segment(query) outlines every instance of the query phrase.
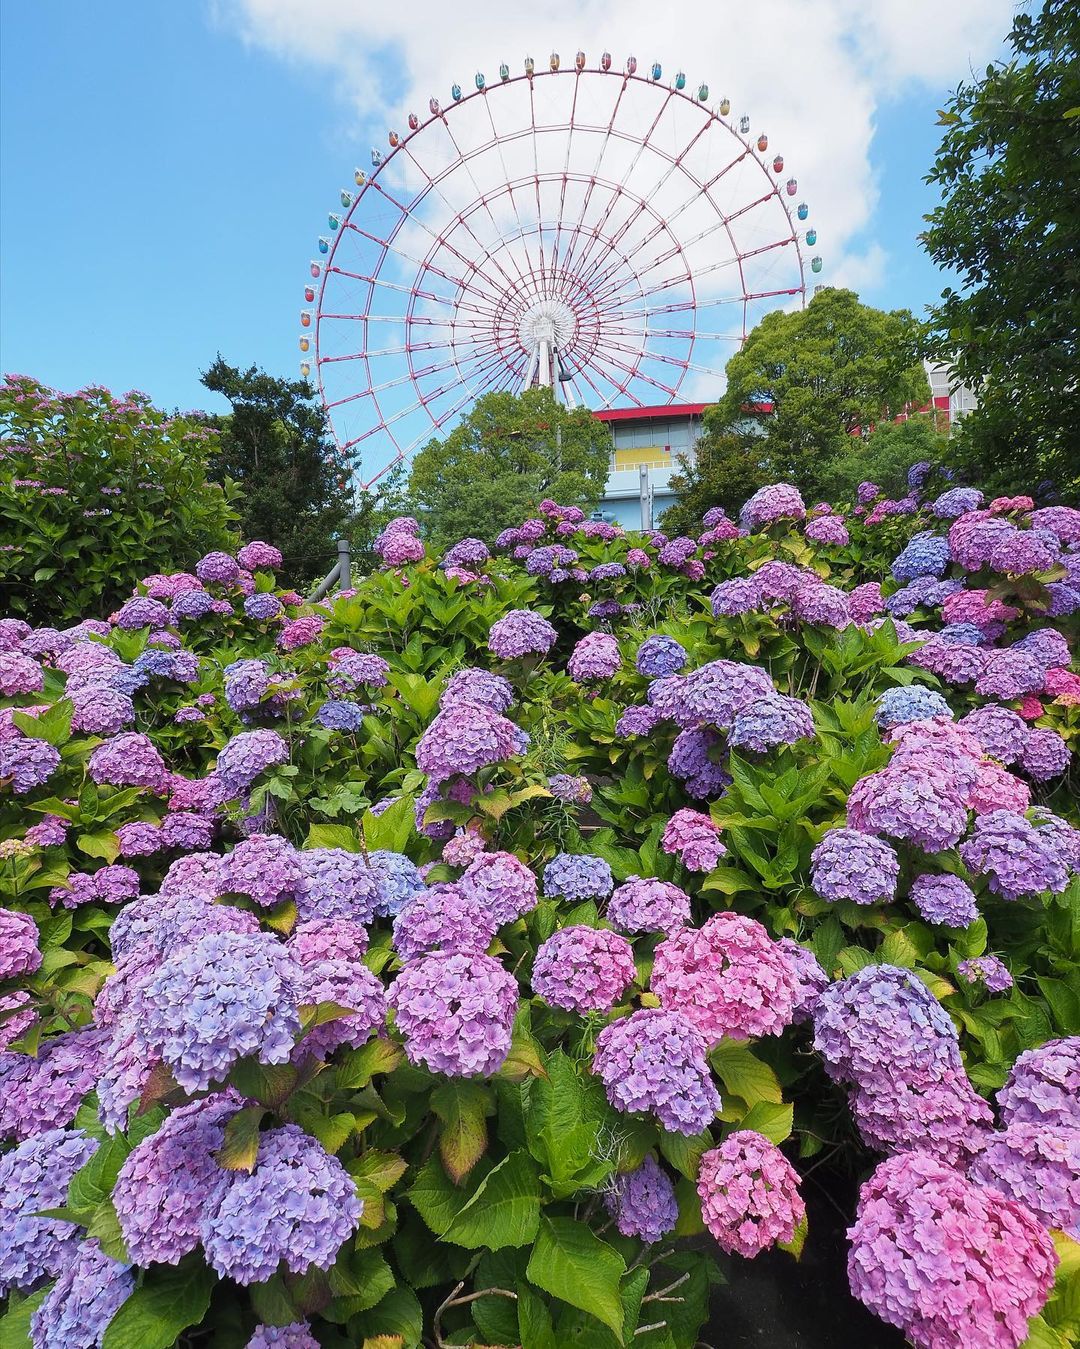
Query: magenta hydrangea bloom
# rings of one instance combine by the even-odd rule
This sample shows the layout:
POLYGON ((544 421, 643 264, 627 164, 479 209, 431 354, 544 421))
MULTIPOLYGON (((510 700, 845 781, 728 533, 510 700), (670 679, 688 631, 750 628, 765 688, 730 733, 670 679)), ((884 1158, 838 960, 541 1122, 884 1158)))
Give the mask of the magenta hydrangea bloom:
POLYGON ((699 929, 682 929, 657 945, 650 987, 665 1009, 687 1019, 711 1046, 725 1037, 743 1039, 780 1033, 793 1019, 797 983, 788 960, 760 923, 742 915, 723 911, 714 915, 699 929))
POLYGON ((561 929, 541 944, 535 957, 532 974, 533 991, 553 1006, 580 1013, 609 1012, 637 976, 632 947, 625 937, 611 931, 577 925, 561 929))
POLYGON ((603 899, 611 893, 613 886, 613 878, 610 867, 604 859, 590 855, 559 853, 545 867, 543 878, 544 895, 549 898, 562 898, 573 901, 581 901, 589 899, 603 899))
POLYGON ((135 713, 131 698, 126 694, 105 685, 86 684, 77 686, 69 695, 73 704, 72 729, 88 734, 107 736, 115 735, 134 721, 135 713))
POLYGON ((388 1001, 395 1013, 397 1026, 405 1038, 406 1054, 412 1063, 425 1063, 431 1070, 453 1077, 489 1076, 498 1070, 509 1054, 513 1021, 517 1006, 518 987, 515 979, 495 958, 482 954, 433 955, 422 957, 406 965, 389 990, 388 1001))
POLYGON ((82 1234, 76 1225, 61 1219, 37 1216, 42 1210, 65 1206, 69 1182, 96 1151, 97 1142, 79 1130, 45 1129, 36 1132, 10 1151, 0 1156, 0 1296, 16 1289, 26 1294, 48 1279, 58 1276, 76 1255, 82 1234))
POLYGON ((652 1112, 666 1130, 689 1136, 700 1132, 711 1123, 721 1102, 708 1068, 706 1041, 684 1017, 660 1008, 646 1008, 614 1021, 599 1033, 592 1069, 602 1080, 611 1106, 625 1113, 652 1112))
POLYGON ((998 809, 977 819, 970 839, 961 846, 960 855, 971 873, 986 877, 990 890, 1008 900, 1047 892, 1062 893, 1069 881, 1070 866, 1053 831, 1037 827, 1022 815, 998 809))
POLYGON ((269 570, 279 570, 282 566, 282 554, 278 548, 261 540, 252 540, 241 548, 237 554, 237 560, 242 567, 250 571, 262 569, 269 570))
POLYGON ((920 1349, 1015 1349, 1027 1338, 1029 1318, 1041 1308, 1053 1283, 1056 1256, 1050 1236, 1025 1207, 1011 1202, 996 1190, 981 1188, 926 1153, 914 1152, 893 1157, 881 1164, 861 1189, 856 1221, 849 1233, 848 1275, 852 1293, 888 1324, 895 1325, 920 1349))
POLYGON ((125 1159, 116 1180, 112 1196, 124 1241, 134 1263, 143 1266, 155 1263, 174 1265, 198 1245, 204 1213, 225 1174, 214 1156, 222 1145, 226 1123, 244 1105, 240 1097, 231 1092, 205 1097, 170 1113, 157 1131, 140 1141, 125 1159))
POLYGON ((929 923, 957 928, 966 928, 978 919, 978 910, 975 895, 970 886, 958 876, 947 874, 922 874, 915 877, 911 884, 910 898, 922 917, 929 923))
POLYGON ((849 533, 841 517, 828 514, 807 522, 804 528, 805 537, 811 541, 832 546, 846 546, 849 542, 849 533))
POLYGON ((811 884, 816 894, 829 901, 845 900, 867 905, 894 897, 899 876, 899 861, 894 850, 882 840, 852 828, 838 828, 828 831, 813 850, 811 857, 811 884))
POLYGON ((1080 1226, 1080 1129, 1041 1122, 1013 1123, 1002 1132, 995 1133, 968 1170, 969 1178, 982 1185, 994 1188, 1028 1209, 1048 1228, 1073 1230, 1080 1226))
POLYGON ((428 776, 433 784, 458 776, 473 777, 481 768, 506 760, 524 751, 528 738, 513 722, 484 705, 463 702, 454 704, 439 712, 421 736, 416 748, 416 766, 428 776))
POLYGON ((355 1184, 339 1160, 295 1124, 287 1124, 260 1135, 254 1171, 229 1171, 204 1212, 201 1235, 207 1261, 219 1274, 243 1285, 264 1282, 274 1274, 282 1261, 294 1274, 302 1274, 313 1266, 328 1270, 344 1242, 357 1230, 363 1209, 355 1184))
POLYGON ((30 1317, 30 1338, 34 1349, 92 1349, 101 1344, 106 1329, 121 1305, 135 1288, 135 1277, 129 1266, 105 1254, 96 1239, 90 1238, 81 1243, 73 1260, 63 1271, 56 1283, 30 1317))
POLYGON ((617 640, 609 634, 600 632, 591 632, 581 638, 575 646, 568 663, 568 672, 573 679, 581 683, 609 678, 617 672, 621 663, 617 640))
POLYGON ((614 1219, 617 1230, 624 1236, 637 1238, 647 1243, 654 1243, 674 1230, 678 1217, 678 1203, 672 1181, 650 1152, 636 1169, 616 1175, 604 1197, 606 1207, 614 1219))
POLYGON ((729 1135, 719 1147, 706 1152, 701 1158, 697 1184, 705 1225, 724 1251, 751 1259, 778 1242, 791 1242, 807 1211, 798 1189, 800 1177, 777 1146, 762 1135, 751 1130, 741 1130, 729 1135))
POLYGON ((688 894, 673 883, 632 875, 612 893, 608 904, 607 917, 614 926, 627 933, 673 932, 689 923, 691 914, 691 900, 688 894))
POLYGON ((492 625, 488 639, 488 649, 499 659, 510 660, 533 654, 544 655, 551 649, 557 638, 556 629, 540 615, 528 610, 512 610, 492 625))
POLYGON ((395 919, 393 929, 393 946, 403 963, 434 951, 446 953, 480 953, 487 950, 499 925, 493 912, 482 896, 476 892, 467 893, 459 885, 442 884, 431 887, 410 900, 395 919))
POLYGON ((1031 1122, 1080 1129, 1080 1036, 1050 1040, 1019 1055, 996 1098, 1004 1125, 1031 1122))
POLYGON ((780 519, 803 520, 806 515, 806 508, 798 489, 790 484, 780 483, 762 487, 745 502, 740 512, 739 523, 743 529, 756 530, 780 519))
POLYGON ((146 990, 143 1024, 147 1047, 170 1067, 178 1083, 189 1091, 199 1091, 223 1080, 236 1060, 255 1054, 263 1064, 286 1063, 301 1025, 297 1009, 298 968, 285 947, 267 932, 247 934, 208 934, 164 959, 146 990))
POLYGON ((339 959, 354 963, 360 961, 368 948, 368 934, 363 924, 344 918, 314 918, 297 922, 286 944, 297 961, 302 964, 325 959, 339 959))
POLYGON ((470 862, 457 884, 462 893, 481 902, 491 914, 497 928, 513 921, 535 908, 537 901, 537 882, 534 873, 514 854, 506 852, 482 852, 470 862))
POLYGON ((704 872, 715 868, 719 860, 727 851, 720 839, 718 830, 709 816, 688 808, 684 808, 675 812, 666 823, 662 838, 663 851, 679 856, 684 866, 693 871, 704 872))
POLYGON ((40 967, 42 958, 38 943, 39 937, 37 925, 31 915, 0 908, 0 980, 7 980, 36 971, 40 967))

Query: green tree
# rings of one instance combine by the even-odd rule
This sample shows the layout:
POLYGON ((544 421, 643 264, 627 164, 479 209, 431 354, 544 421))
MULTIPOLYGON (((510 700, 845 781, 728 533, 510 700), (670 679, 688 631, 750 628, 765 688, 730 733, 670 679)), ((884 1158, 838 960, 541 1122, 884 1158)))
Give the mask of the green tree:
POLYGON ((61 395, 26 376, 8 376, 0 386, 0 613, 62 628, 90 616, 105 617, 149 574, 192 568, 201 555, 213 549, 234 550, 239 542, 234 532, 236 485, 225 477, 223 485, 208 479, 208 462, 217 452, 217 435, 194 417, 168 414, 152 406, 147 396, 133 391, 121 399, 98 387, 61 395))
POLYGON ((764 453, 782 477, 797 481, 812 494, 828 459, 849 449, 851 432, 893 417, 908 407, 925 405, 931 393, 918 353, 922 327, 906 309, 887 312, 862 304, 854 292, 829 287, 816 294, 803 311, 769 313, 754 327, 743 347, 727 362, 727 390, 719 405, 721 419, 729 426, 750 425, 761 433, 764 453))
POLYGON ((283 574, 292 585, 303 585, 327 572, 334 561, 336 536, 367 533, 363 523, 374 507, 370 497, 356 495, 351 484, 351 466, 335 460, 335 451, 326 431, 325 414, 307 383, 273 376, 253 366, 244 371, 225 362, 220 355, 202 377, 203 385, 229 400, 232 414, 211 419, 220 431, 220 447, 212 457, 212 474, 220 480, 233 479, 242 485, 241 530, 245 538, 261 538, 278 546, 284 558, 283 574))
POLYGON ((721 506, 734 518, 743 502, 756 490, 782 476, 770 461, 764 437, 754 430, 731 429, 720 408, 710 407, 703 414, 703 431, 691 456, 680 454, 677 458, 677 471, 670 476, 670 487, 676 494, 676 502, 665 511, 659 524, 670 537, 700 533, 702 517, 710 507, 721 506))
POLYGON ((467 534, 491 542, 502 529, 519 522, 523 514, 546 496, 565 504, 587 505, 600 497, 605 484, 611 456, 610 432, 586 408, 566 409, 548 388, 536 387, 516 396, 506 391, 481 396, 467 417, 443 439, 434 438, 413 458, 408 493, 434 546, 442 547, 467 534))
POLYGON ((852 501, 859 483, 873 481, 890 497, 899 498, 907 494, 907 472, 914 464, 927 461, 938 465, 946 458, 949 447, 948 437, 936 428, 933 414, 912 415, 903 422, 882 422, 864 439, 857 436, 850 437, 847 447, 827 461, 818 478, 818 487, 823 498, 830 501, 852 501))
POLYGON ((932 314, 930 351, 953 364, 957 376, 980 390, 980 407, 965 419, 961 445, 982 475, 1004 485, 1031 488, 1039 477, 1052 477, 1066 495, 1080 493, 1080 421, 1076 409, 1080 359, 1080 197, 1076 181, 1080 159, 1080 7, 1072 0, 1045 0, 1037 14, 1018 13, 1008 38, 1012 59, 988 67, 983 78, 961 85, 939 119, 945 134, 927 181, 940 189, 944 200, 928 217, 924 243, 934 262, 959 274, 959 287, 947 287, 932 314))

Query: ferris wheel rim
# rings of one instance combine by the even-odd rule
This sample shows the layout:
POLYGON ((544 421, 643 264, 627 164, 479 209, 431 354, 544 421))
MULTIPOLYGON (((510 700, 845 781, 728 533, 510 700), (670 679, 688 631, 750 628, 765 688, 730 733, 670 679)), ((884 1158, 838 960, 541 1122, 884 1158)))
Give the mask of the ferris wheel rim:
MULTIPOLYGON (((641 312, 648 319, 667 313, 690 312, 691 320, 686 329, 641 330, 642 346, 633 369, 623 366, 624 381, 601 375, 614 391, 605 397, 592 380, 588 360, 580 360, 568 376, 573 387, 579 377, 606 406, 622 397, 644 406, 628 387, 637 378, 666 393, 673 403, 689 371, 716 373, 691 361, 697 340, 734 340, 730 335, 699 331, 692 319, 704 305, 738 303, 742 305, 742 340, 745 340, 748 305, 753 301, 774 296, 799 297, 802 305, 806 305, 807 277, 795 214, 782 193, 776 156, 774 163, 775 182, 762 155, 745 133, 698 96, 631 71, 577 65, 573 67, 542 69, 501 77, 498 84, 481 84, 474 90, 462 93, 456 89, 453 100, 444 108, 432 100, 432 113, 392 141, 389 152, 373 160, 372 172, 358 177, 359 192, 342 195, 342 202, 351 197, 344 214, 332 228, 324 263, 320 264, 315 302, 314 361, 318 391, 329 416, 332 409, 369 397, 377 415, 373 425, 362 435, 343 440, 331 414, 330 427, 342 455, 383 430, 395 450, 391 462, 363 483, 366 488, 411 453, 423 436, 438 430, 465 405, 500 383, 500 374, 509 375, 511 385, 520 375, 521 355, 504 352, 496 339, 494 355, 487 355, 467 376, 458 363, 454 335, 459 309, 475 302, 464 299, 472 282, 506 242, 499 237, 499 248, 489 249, 469 230, 482 255, 478 260, 448 246, 448 237, 474 212, 485 209, 495 225, 490 203, 505 194, 521 227, 513 239, 524 242, 531 233, 537 235, 542 259, 544 226, 539 197, 541 183, 562 180, 561 206, 554 223, 556 253, 565 230, 562 209, 569 181, 587 184, 577 223, 569 227, 571 234, 581 226, 596 186, 613 187, 613 183, 597 174, 610 138, 637 144, 630 167, 624 171, 622 184, 647 147, 654 156, 669 163, 660 180, 661 186, 678 170, 693 183, 698 182, 683 162, 693 146, 714 127, 722 128, 742 147, 739 153, 705 184, 697 183, 715 218, 706 230, 681 245, 672 228, 672 219, 660 217, 641 196, 638 206, 656 217, 656 231, 648 236, 649 241, 666 231, 672 242, 672 251, 649 264, 650 271, 677 254, 686 273, 655 289, 689 285, 691 299, 641 312), (622 82, 610 113, 593 172, 569 171, 574 126, 587 127, 574 121, 582 76, 604 75, 622 82), (694 283, 695 273, 687 261, 684 249, 719 228, 726 231, 732 254, 716 266, 737 266, 742 294, 698 300, 694 283), (470 161, 494 149, 505 166, 504 148, 512 141, 531 136, 534 147, 534 173, 506 179, 496 192, 484 191, 476 181, 470 161), (744 262, 769 250, 793 246, 798 274, 798 285, 756 292, 748 287, 744 262), (732 220, 772 200, 780 205, 789 233, 755 249, 740 250, 731 229, 732 220), (436 230, 418 219, 417 208, 434 189, 463 166, 476 190, 476 197, 457 211, 442 197, 453 213, 436 230), (747 159, 758 167, 770 189, 733 213, 726 212, 709 194, 722 177, 747 159), (416 270, 411 287, 378 278, 391 252, 415 264, 416 259, 394 247, 394 242, 408 221, 419 222, 432 241, 416 270), (402 348, 389 348, 386 353, 370 349, 370 325, 381 321, 402 323, 406 335, 403 348, 408 370, 401 378, 378 383, 370 362, 402 348), (648 140, 673 100, 683 100, 701 117, 701 123, 689 142, 675 155, 648 140), (574 90, 569 118, 566 124, 537 122, 535 98, 536 81, 556 76, 574 76, 574 90), (635 85, 664 90, 653 121, 644 135, 617 128, 615 124, 624 95, 635 85), (529 123, 514 133, 500 135, 491 110, 491 93, 525 83, 529 90, 529 123), (454 137, 449 119, 454 110, 473 104, 481 99, 492 129, 492 138, 463 151, 454 137), (422 317, 415 312, 418 298, 449 306, 452 313, 450 341, 413 344, 408 336, 414 326, 423 326, 422 317), (409 148, 436 124, 444 126, 457 155, 433 175, 419 161, 409 148), (380 194, 400 212, 387 240, 382 239, 355 223, 369 190, 380 194), (335 265, 339 249, 352 231, 358 233, 379 249, 377 263, 367 278, 335 265), (366 283, 367 293, 360 314, 336 314, 326 306, 328 282, 337 275, 366 283), (345 399, 331 399, 324 377, 324 368, 355 359, 361 361, 368 385, 345 399), (320 337, 324 321, 344 319, 360 323, 360 350, 354 353, 325 354, 320 337), (550 169, 541 173, 535 158, 537 133, 565 130, 567 141, 562 174, 550 169), (438 416, 434 404, 454 386, 447 383, 424 394, 417 381, 455 367, 466 396, 438 416), (388 187, 389 170, 399 155, 407 159, 420 177, 421 187, 406 204, 396 197, 409 198, 409 190, 395 192, 392 184, 388 187), (405 316, 376 315, 371 312, 377 283, 409 295, 405 316), (405 449, 391 429, 404 416, 423 410, 431 425, 405 449), (417 401, 387 417, 378 399, 388 389, 411 381, 417 401), (535 225, 524 226, 513 190, 531 183, 536 187, 538 217, 535 225), (650 360, 682 367, 672 389, 638 369, 647 354, 650 360), (657 351, 644 351, 650 336, 689 342, 684 361, 674 360, 657 351), (453 305, 436 291, 420 292, 416 283, 430 271, 455 287, 453 305), (418 370, 412 357, 423 348, 453 352, 448 359, 418 370), (458 278, 431 265, 444 248, 466 268, 458 278)), ((589 231, 593 244, 600 240, 607 248, 604 265, 608 269, 628 260, 621 254, 612 262, 611 240, 603 239, 598 225, 589 231)), ((601 225, 625 190, 620 184, 611 195, 601 225)), ((633 281, 641 291, 641 278, 628 267, 629 275, 617 290, 633 281)), ((634 213, 623 222, 619 232, 625 234, 638 216, 634 213)), ((697 198, 687 198, 674 214, 687 210, 697 198)), ((513 288, 514 280, 503 271, 504 282, 513 288)), ((800 221, 805 219, 805 207, 799 206, 800 221)), ((642 291, 642 301, 656 290, 642 291)), ((527 280, 518 268, 518 281, 527 280)), ((820 260, 815 258, 815 270, 820 270, 820 260)), ((789 181, 787 195, 794 194, 789 181)), ((563 265, 569 269, 569 253, 563 265)), ((590 132, 602 129, 588 125, 590 132)))

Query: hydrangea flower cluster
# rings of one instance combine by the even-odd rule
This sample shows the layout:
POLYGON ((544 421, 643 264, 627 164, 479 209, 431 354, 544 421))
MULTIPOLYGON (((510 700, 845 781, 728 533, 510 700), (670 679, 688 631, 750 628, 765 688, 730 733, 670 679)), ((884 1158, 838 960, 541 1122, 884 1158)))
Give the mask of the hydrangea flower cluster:
POLYGON ((39 947, 39 935, 36 923, 30 915, 0 908, 0 980, 7 980, 36 971, 40 967, 42 959, 39 947))
POLYGON ((469 702, 454 703, 436 715, 419 740, 416 750, 416 765, 433 783, 439 783, 458 776, 472 777, 484 766, 504 761, 523 751, 528 739, 514 723, 485 705, 469 702))
POLYGON ((982 1185, 994 1188, 1028 1209, 1048 1228, 1074 1230, 1080 1223, 1080 1129, 1066 1126, 1049 1126, 1041 1121, 1010 1124, 1004 1131, 994 1134, 969 1168, 969 1178, 982 1185))
POLYGON ((660 1008, 645 1008, 612 1022, 599 1033, 592 1069, 602 1080, 611 1106, 626 1113, 652 1112, 666 1130, 689 1136, 700 1132, 711 1122, 721 1103, 706 1060, 707 1045, 702 1037, 684 1017, 660 1008))
POLYGON ((307 1322, 295 1322, 283 1327, 258 1325, 246 1344, 245 1349, 320 1349, 318 1342, 312 1334, 307 1322))
POLYGON ((690 922, 691 912, 690 895, 672 883, 652 878, 632 876, 614 890, 608 903, 607 916, 612 924, 623 931, 632 934, 654 932, 672 933, 690 922))
POLYGON ((14 1289, 27 1294, 47 1279, 58 1276, 76 1255, 80 1240, 79 1228, 63 1219, 38 1216, 42 1210, 65 1206, 69 1182, 94 1153, 98 1143, 80 1130, 40 1128, 12 1150, 0 1156, 0 1296, 14 1289))
POLYGON ((719 860, 727 851, 720 839, 718 830, 709 816, 685 807, 675 812, 666 823, 661 842, 664 851, 679 856, 684 866, 692 871, 705 872, 715 868, 719 860))
POLYGON ((558 930, 539 947, 533 964, 532 985, 534 992, 554 1006, 579 1013, 609 1012, 637 976, 631 944, 616 932, 577 925, 558 930))
POLYGON ((996 1102, 1004 1125, 1029 1122, 1080 1129, 1080 1036, 1049 1040, 1036 1048, 1022 1052, 1013 1065, 1004 1085, 998 1093, 996 1102))
POLYGON ((996 810, 977 818, 970 839, 959 848, 962 859, 972 873, 986 878, 990 890, 1009 900, 1046 892, 1061 893, 1068 883, 1070 872, 1076 870, 1076 863, 1067 850, 1067 844, 1053 828, 1039 827, 1021 815, 1007 810, 996 810))
POLYGON ((287 840, 277 834, 255 834, 240 842, 223 858, 218 875, 219 894, 236 893, 246 895, 261 907, 271 907, 296 896, 303 885, 304 872, 300 854, 287 840))
POLYGON ((567 669, 572 678, 581 683, 609 678, 618 671, 621 661, 617 640, 609 634, 597 632, 587 634, 579 640, 571 654, 567 669))
POLYGON ((616 1228, 623 1236, 636 1237, 648 1243, 654 1243, 673 1231, 678 1218, 678 1204, 673 1183, 651 1153, 647 1154, 640 1166, 629 1172, 617 1174, 605 1196, 605 1204, 615 1221, 616 1228))
POLYGON ((983 1189, 927 1153, 917 1151, 893 1157, 882 1163, 861 1189, 856 1222, 850 1230, 849 1279, 852 1293, 887 1323, 898 1327, 919 1349, 1014 1349, 1027 1338, 1029 1318, 1041 1308, 1053 1281, 1056 1257, 1050 1236, 1025 1208, 1006 1199, 996 1189, 983 1189))
POLYGON ((535 875, 518 857, 508 852, 481 852, 468 865, 458 884, 463 894, 481 903, 488 910, 497 928, 513 921, 535 908, 537 901, 537 884, 535 875))
POLYGON ((957 928, 966 928, 976 921, 978 912, 975 894, 967 883, 960 877, 947 873, 943 874, 919 874, 911 883, 910 898, 922 917, 929 923, 957 928))
POLYGON ((706 1152, 701 1158, 697 1184, 705 1225, 724 1251, 751 1259, 779 1242, 791 1242, 807 1213, 798 1189, 799 1175, 776 1145, 762 1135, 751 1130, 741 1130, 729 1135, 719 1147, 706 1152))
POLYGON ((888 729, 904 723, 941 717, 951 719, 954 714, 942 695, 931 689, 915 684, 893 688, 885 691, 878 700, 876 718, 879 726, 888 729))
POLYGON ((662 635, 654 635, 645 639, 638 649, 635 658, 635 666, 639 673, 650 679, 664 677, 676 674, 683 669, 687 659, 687 653, 681 644, 674 638, 662 635))
POLYGON ((485 952, 490 945, 498 926, 494 914, 478 893, 464 891, 459 885, 442 884, 431 887, 410 900, 394 920, 393 944, 401 960, 407 962, 427 953, 437 951, 452 953, 485 952))
POLYGON ((514 702, 514 693, 511 684, 503 677, 481 669, 469 667, 457 671, 446 683, 440 696, 440 707, 446 709, 462 702, 483 705, 500 714, 507 712, 514 702))
POLYGON ((512 975, 494 958, 483 954, 426 955, 408 963, 391 986, 387 997, 405 1041, 406 1053, 412 1063, 424 1063, 432 1070, 455 1078, 494 1074, 510 1051, 512 1025, 517 1006, 518 986, 512 975))
POLYGON ((744 504, 740 513, 739 522, 741 527, 753 531, 782 519, 803 520, 806 515, 805 505, 798 490, 789 484, 780 483, 761 487, 744 504))
POLYGON ((553 797, 569 804, 586 805, 592 800, 592 788, 587 778, 582 776, 563 774, 555 774, 548 779, 548 787, 553 797))
POLYGON ((786 956, 758 921, 730 912, 719 912, 708 919, 700 929, 683 929, 667 937, 656 949, 650 986, 664 1008, 688 1020, 711 1046, 725 1037, 743 1039, 780 1033, 793 1019, 797 981, 786 956))
POLYGON ((591 899, 604 900, 611 892, 614 884, 610 866, 604 859, 595 856, 559 853, 545 867, 543 878, 544 897, 580 901, 591 899))
POLYGON ((838 828, 828 831, 814 849, 811 856, 811 883, 816 894, 827 900, 845 900, 867 905, 894 897, 899 876, 899 861, 894 850, 882 840, 853 828, 838 828))
POLYGON ((998 957, 991 955, 984 955, 963 960, 958 963, 957 970, 958 977, 968 984, 982 984, 988 992, 995 993, 1007 992, 1013 985, 1013 978, 1007 967, 998 957))
POLYGON ((555 628, 541 616, 529 610, 512 610, 492 625, 488 640, 488 649, 500 660, 514 660, 530 655, 545 655, 555 643, 557 636, 555 628))

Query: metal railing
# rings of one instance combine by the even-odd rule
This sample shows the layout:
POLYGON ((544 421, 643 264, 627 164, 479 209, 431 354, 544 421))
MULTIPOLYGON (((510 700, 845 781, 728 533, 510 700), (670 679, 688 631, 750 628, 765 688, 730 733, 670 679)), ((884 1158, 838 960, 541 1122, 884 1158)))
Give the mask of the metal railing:
POLYGON ((351 587, 351 567, 350 544, 347 538, 340 538, 336 541, 338 556, 333 567, 308 598, 309 602, 313 603, 323 599, 335 585, 338 591, 351 587))

